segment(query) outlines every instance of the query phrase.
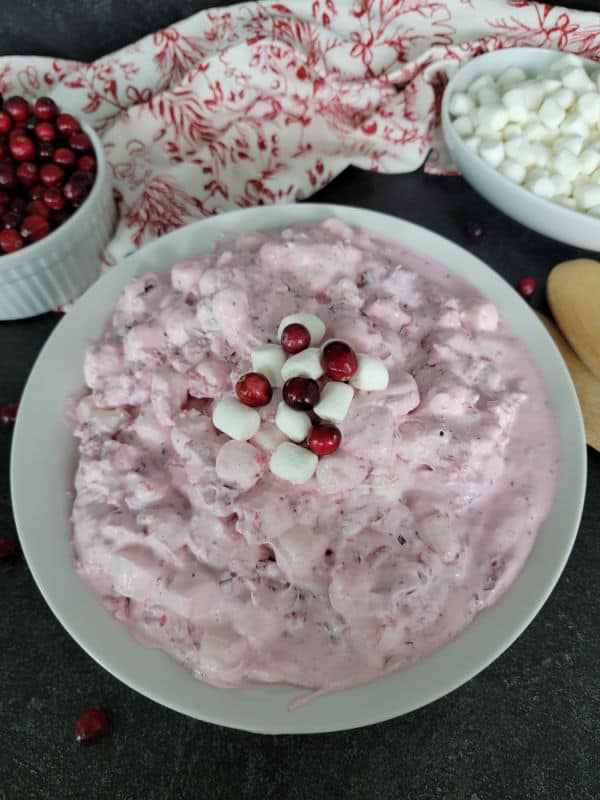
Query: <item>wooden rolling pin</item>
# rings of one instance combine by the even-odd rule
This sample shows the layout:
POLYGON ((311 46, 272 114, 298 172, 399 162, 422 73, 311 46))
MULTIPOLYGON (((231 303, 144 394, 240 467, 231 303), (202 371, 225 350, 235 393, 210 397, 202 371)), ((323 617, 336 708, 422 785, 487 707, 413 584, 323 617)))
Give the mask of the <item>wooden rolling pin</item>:
POLYGON ((583 416, 587 443, 596 450, 600 452, 600 382, 581 360, 574 351, 553 322, 544 315, 538 312, 539 317, 552 337, 562 355, 573 381, 581 407, 583 416))

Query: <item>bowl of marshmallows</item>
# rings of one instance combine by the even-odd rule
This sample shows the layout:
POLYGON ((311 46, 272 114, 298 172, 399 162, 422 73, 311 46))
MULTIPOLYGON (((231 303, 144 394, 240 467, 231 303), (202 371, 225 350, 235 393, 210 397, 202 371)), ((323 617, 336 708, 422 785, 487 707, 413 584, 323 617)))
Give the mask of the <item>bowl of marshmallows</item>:
POLYGON ((593 250, 600 250, 600 65, 575 55, 531 48, 509 48, 488 53, 474 59, 458 70, 446 87, 442 107, 442 121, 445 138, 454 161, 466 180, 493 205, 517 221, 538 232, 565 243, 593 250))

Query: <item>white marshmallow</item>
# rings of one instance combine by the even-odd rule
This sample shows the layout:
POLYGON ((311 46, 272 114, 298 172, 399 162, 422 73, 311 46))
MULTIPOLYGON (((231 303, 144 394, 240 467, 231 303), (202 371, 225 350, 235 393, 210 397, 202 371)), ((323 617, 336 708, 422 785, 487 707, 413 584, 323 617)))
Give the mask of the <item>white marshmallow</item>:
POLYGON ((550 176, 546 174, 532 179, 528 179, 527 184, 527 188, 535 194, 546 199, 550 198, 555 195, 555 190, 553 182, 550 176))
POLYGON ((561 196, 570 196, 572 189, 572 182, 565 177, 561 175, 557 174, 558 175, 552 175, 551 178, 554 188, 554 196, 558 195, 561 196))
POLYGON ((253 437, 259 429, 261 419, 259 414, 255 409, 241 403, 237 398, 230 396, 225 396, 214 405, 212 416, 212 421, 215 427, 233 439, 240 441, 245 441, 253 437))
POLYGON ((266 376, 273 387, 279 387, 283 385, 283 380, 281 374, 281 370, 285 362, 287 357, 285 353, 279 345, 269 344, 255 348, 250 355, 253 370, 266 376))
POLYGON ((275 422, 280 431, 285 434, 288 438, 295 442, 302 442, 306 437, 312 425, 310 417, 307 413, 290 408, 284 401, 279 403, 276 415, 275 422))
POLYGON ((470 149, 476 152, 478 151, 481 141, 480 137, 476 136, 470 136, 464 140, 464 144, 470 149))
POLYGON ((520 108, 527 108, 526 96, 524 88, 521 85, 516 87, 512 88, 505 92, 502 97, 502 104, 508 109, 515 107, 520 108))
POLYGON ((497 105, 500 101, 498 93, 495 87, 488 86, 480 88, 476 93, 476 99, 479 106, 497 105))
POLYGON ((462 116, 456 118, 453 123, 453 126, 459 136, 462 138, 469 136, 473 133, 473 124, 469 116, 462 116))
POLYGON ((579 97, 576 103, 576 110, 586 122, 588 125, 592 126, 596 125, 600 120, 600 95, 596 92, 584 93, 579 97))
POLYGON ((527 167, 533 164, 535 159, 532 146, 526 139, 517 137, 506 142, 505 147, 505 152, 508 157, 527 167))
POLYGON ((499 167, 499 172, 512 181, 517 184, 522 184, 526 176, 526 167, 512 159, 505 159, 499 167))
POLYGON ((304 484, 314 475, 318 462, 318 457, 309 450, 289 442, 285 442, 277 446, 271 457, 270 464, 271 473, 282 479, 295 484, 304 484))
POLYGON ((576 208, 576 202, 574 198, 570 196, 563 196, 559 195, 552 198, 553 201, 567 208, 574 209, 576 208))
POLYGON ((536 111, 538 110, 545 96, 545 92, 543 82, 539 80, 528 80, 521 87, 524 92, 526 106, 529 110, 536 111))
POLYGON ((554 134, 542 123, 538 120, 535 119, 527 123, 527 124, 523 129, 523 135, 529 142, 546 142, 552 138, 554 134))
POLYGON ((576 113, 570 113, 560 125, 561 134, 579 135, 585 138, 589 135, 589 127, 581 115, 576 113))
POLYGON ((576 92, 579 93, 587 92, 595 88, 593 82, 582 67, 576 67, 561 74, 561 79, 564 87, 571 89, 576 92))
POLYGON ((487 105, 478 109, 477 119, 479 128, 492 132, 498 132, 509 122, 507 111, 502 105, 487 105))
POLYGON ((514 123, 509 122, 505 127, 502 132, 502 137, 505 141, 512 138, 519 137, 523 135, 523 129, 521 125, 514 123))
POLYGON ((550 149, 540 142, 535 142, 531 145, 534 156, 534 164, 541 167, 546 167, 550 159, 550 149))
POLYGON ((321 393, 320 401, 314 408, 314 413, 325 420, 335 422, 342 422, 348 411, 353 398, 354 392, 353 388, 346 383, 333 381, 326 384, 321 393))
POLYGON ((507 109, 508 120, 514 122, 521 124, 525 123, 529 119, 531 115, 530 111, 528 110, 526 106, 514 106, 507 109))
POLYGON ((541 83, 546 96, 554 93, 559 90, 562 86, 561 81, 557 79, 553 78, 545 78, 547 79, 542 79, 541 83))
POLYGON ((278 328, 278 337, 280 340, 284 329, 288 324, 297 323, 304 325, 309 331, 311 339, 311 345, 315 346, 319 345, 324 335, 326 326, 319 317, 310 313, 297 313, 286 316, 282 319, 278 328))
POLYGON ((569 53, 558 57, 551 65, 549 69, 550 73, 560 73, 566 70, 575 68, 581 66, 582 61, 580 57, 574 54, 569 53))
POLYGON ((556 139, 553 144, 553 150, 557 153, 564 149, 568 150, 576 156, 580 154, 582 149, 584 140, 583 137, 574 135, 570 135, 566 136, 562 136, 556 139))
POLYGON ((579 160, 573 153, 566 149, 562 149, 555 157, 553 160, 553 170, 560 175, 571 181, 581 172, 581 165, 579 160))
POLYGON ((356 372, 350 382, 356 389, 367 391, 381 391, 387 388, 389 381, 389 373, 383 361, 376 357, 364 354, 357 354, 358 367, 356 372))
POLYGON ((455 92, 450 99, 448 108, 451 115, 457 117, 467 115, 475 108, 474 103, 472 98, 468 94, 461 92, 455 92))
POLYGON ((538 113, 540 120, 548 127, 554 129, 558 128, 565 118, 565 111, 556 101, 552 96, 543 101, 538 113))
POLYGON ((478 91, 485 87, 493 87, 494 83, 493 79, 489 74, 484 74, 475 79, 467 89, 468 94, 473 98, 476 97, 478 91))
POLYGON ((600 184, 600 168, 597 168, 592 174, 588 179, 595 183, 600 184))
POLYGON ((591 175, 597 169, 600 164, 600 152, 594 148, 586 148, 580 155, 579 159, 581 167, 581 172, 586 175, 591 175))
POLYGON ((483 160, 495 168, 498 167, 504 158, 504 146, 502 142, 499 138, 490 138, 482 141, 479 150, 479 154, 483 160))
POLYGON ((552 97, 563 109, 567 110, 571 108, 575 102, 576 98, 575 92, 571 89, 570 89, 564 87, 553 94, 552 97))
POLYGON ((284 382, 293 377, 300 376, 308 377, 316 380, 322 376, 323 370, 321 363, 320 350, 315 347, 310 347, 288 358, 284 364, 281 371, 282 377, 284 382))
POLYGON ((527 78, 525 71, 518 67, 508 67, 500 76, 497 81, 498 87, 503 91, 505 91, 520 83, 524 82, 527 78))
POLYGON ((574 193, 575 199, 579 208, 586 210, 592 207, 600 204, 600 185, 586 182, 580 182, 575 187, 574 193))

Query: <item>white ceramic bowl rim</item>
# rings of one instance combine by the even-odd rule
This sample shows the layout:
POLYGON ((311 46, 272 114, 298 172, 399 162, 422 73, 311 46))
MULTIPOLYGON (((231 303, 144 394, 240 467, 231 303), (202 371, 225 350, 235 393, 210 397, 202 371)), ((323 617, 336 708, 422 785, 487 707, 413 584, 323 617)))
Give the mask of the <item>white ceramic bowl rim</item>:
POLYGON ((64 242, 75 233, 79 215, 83 208, 96 201, 101 189, 101 182, 97 177, 103 172, 107 165, 102 144, 96 133, 88 124, 80 122, 81 128, 91 139, 97 164, 96 175, 92 189, 79 208, 61 225, 54 230, 46 237, 13 253, 0 255, 0 286, 21 280, 25 277, 43 271, 46 267, 40 266, 36 271, 28 271, 26 265, 28 261, 33 261, 47 243, 51 241, 53 245, 60 244, 64 242), (9 281, 2 281, 2 273, 11 269, 18 268, 22 265, 23 270, 18 276, 9 281))
POLYGON ((164 705, 198 719, 245 730, 266 733, 308 733, 348 729, 386 720, 420 707, 450 692, 482 670, 511 644, 539 611, 558 579, 573 545, 583 506, 586 475, 586 455, 583 425, 574 389, 565 366, 549 335, 530 308, 500 276, 470 253, 438 235, 406 221, 364 209, 330 205, 302 204, 265 207, 231 212, 195 223, 152 243, 110 271, 85 293, 51 334, 35 364, 22 397, 13 436, 11 486, 14 515, 26 560, 43 596, 65 628, 93 658, 129 686, 164 705), (294 687, 257 685, 223 691, 199 682, 161 651, 146 649, 131 637, 124 626, 114 620, 79 579, 73 568, 69 527, 72 481, 76 458, 75 441, 64 420, 65 400, 82 387, 82 364, 85 347, 99 335, 125 282, 134 274, 151 269, 165 269, 179 259, 208 251, 214 240, 224 233, 238 235, 256 230, 319 221, 332 216, 408 245, 463 276, 494 301, 503 317, 528 346, 543 375, 550 398, 557 411, 562 457, 557 495, 551 513, 519 578, 495 606, 481 614, 456 640, 418 664, 361 687, 319 697, 290 713, 287 704, 305 692, 294 687))

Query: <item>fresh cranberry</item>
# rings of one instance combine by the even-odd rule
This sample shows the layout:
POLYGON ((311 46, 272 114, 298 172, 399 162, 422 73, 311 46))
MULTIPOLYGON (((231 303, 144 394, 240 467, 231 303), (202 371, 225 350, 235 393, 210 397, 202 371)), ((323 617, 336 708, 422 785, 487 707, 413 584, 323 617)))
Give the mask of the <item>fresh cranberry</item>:
POLYGON ((481 240, 485 233, 485 228, 480 222, 472 221, 468 221, 465 227, 465 232, 469 240, 473 242, 477 242, 481 240))
POLYGON ((256 407, 264 406, 268 404, 272 397, 273 391, 269 381, 264 375, 255 372, 251 372, 240 377, 236 384, 236 393, 240 401, 247 406, 256 407))
POLYGON ((0 421, 4 424, 9 424, 13 423, 16 419, 18 408, 18 404, 14 403, 10 403, 0 407, 0 421))
POLYGON ((334 425, 328 423, 324 423, 313 426, 309 432, 307 438, 307 443, 310 450, 317 455, 322 456, 331 454, 339 448, 342 437, 340 430, 334 425))
POLYGON ((74 151, 81 152, 88 152, 94 150, 90 139, 88 135, 82 132, 72 133, 69 137, 68 144, 74 151))
MULTIPOLYGON (((41 200, 32 200, 26 207, 27 215, 32 216, 42 216, 49 219, 50 214, 50 210, 48 206, 41 200)), ((45 189, 44 193, 45 195, 45 191, 50 191, 45 189)))
POLYGON ((4 164, 0 164, 0 189, 8 190, 13 189, 16 185, 16 176, 14 168, 12 164, 4 164))
POLYGON ((5 101, 4 109, 15 121, 24 122, 29 117, 31 109, 28 103, 23 97, 17 96, 12 96, 5 101))
POLYGON ((6 134, 12 129, 13 125, 13 119, 6 111, 2 110, 0 113, 0 134, 6 134))
POLYGON ((287 380, 283 387, 283 399, 287 405, 296 410, 309 411, 319 402, 320 396, 320 391, 318 383, 314 380, 303 376, 297 376, 287 380))
POLYGON ((6 191, 0 191, 0 204, 3 205, 8 206, 12 199, 12 194, 6 191))
POLYGON ((32 200, 41 200, 46 188, 42 183, 38 183, 31 187, 29 191, 29 195, 32 200))
POLYGON ((26 208, 27 202, 25 199, 20 196, 16 196, 11 200, 10 207, 10 211, 15 211, 22 214, 26 208))
POLYGON ((4 253, 12 253, 20 249, 24 246, 24 242, 17 230, 13 229, 9 229, 0 231, 0 247, 4 253))
POLYGON ((74 204, 80 204, 88 193, 93 181, 93 177, 88 173, 76 172, 71 175, 69 180, 65 185, 63 189, 65 196, 69 200, 74 204))
POLYGON ((536 280, 532 277, 525 277, 520 279, 517 285, 517 289, 520 295, 525 299, 530 299, 534 294, 536 290, 537 286, 536 280))
POLYGON ((39 122, 35 127, 35 133, 38 139, 42 141, 49 142, 53 142, 56 138, 57 132, 55 127, 52 123, 48 122, 39 122))
MULTIPOLYGON (((0 158, 5 158, 9 156, 9 149, 8 140, 5 135, 0 135, 0 158)), ((84 155, 82 158, 86 158, 84 155)))
POLYGON ((337 381, 344 381, 348 380, 356 373, 358 366, 356 355, 352 349, 347 343, 340 341, 332 341, 327 344, 323 351, 323 365, 325 373, 331 379, 337 381))
POLYGON ((56 126, 61 134, 67 136, 80 130, 80 124, 76 118, 69 114, 59 114, 56 118, 56 126))
POLYGON ((37 182, 38 176, 37 166, 33 163, 28 161, 22 163, 17 167, 16 174, 17 178, 21 184, 27 188, 32 187, 37 182))
POLYGON ((10 210, 3 214, 1 221, 1 225, 3 229, 15 229, 19 228, 22 218, 22 214, 17 211, 10 210))
POLYGON ((19 127, 22 125, 25 132, 29 135, 35 134, 35 128, 38 123, 37 119, 31 115, 24 123, 19 123, 19 127))
POLYGON ((299 323, 291 323, 284 328, 281 337, 281 345, 283 350, 289 354, 295 354, 304 350, 310 346, 310 332, 305 326, 299 323))
POLYGON ((55 150, 53 144, 49 142, 39 142, 37 146, 37 152, 38 158, 42 161, 48 162, 52 160, 55 150))
MULTIPOLYGON (((54 162, 65 168, 69 168, 75 165, 76 155, 71 149, 64 147, 60 147, 55 150, 53 157, 54 162)), ((83 156, 80 158, 91 158, 88 156, 83 156)))
POLYGON ((36 156, 36 147, 31 138, 22 133, 17 133, 9 139, 9 148, 12 155, 17 161, 30 161, 36 156))
POLYGON ((20 231, 21 235, 28 243, 35 242, 45 237, 50 232, 50 225, 48 219, 41 215, 29 215, 22 220, 20 231))
POLYGON ((34 114, 39 120, 48 121, 52 120, 57 116, 58 108, 54 100, 48 97, 40 97, 35 101, 34 108, 34 114))
POLYGON ((0 563, 5 563, 16 560, 18 554, 18 548, 16 542, 6 537, 0 537, 0 563))
POLYGON ((109 719, 105 711, 100 708, 89 708, 82 712, 77 718, 75 722, 76 740, 81 743, 86 744, 93 744, 108 734, 110 729, 109 719))
POLYGON ((53 187, 46 190, 43 197, 43 203, 51 209, 57 211, 62 209, 66 203, 66 198, 60 189, 56 187, 53 187))
POLYGON ((97 166, 95 157, 91 155, 81 155, 78 161, 78 170, 88 173, 95 173, 97 166))
POLYGON ((40 169, 39 174, 41 182, 48 187, 52 187, 60 185, 63 182, 65 175, 63 168, 55 164, 44 164, 40 169))

